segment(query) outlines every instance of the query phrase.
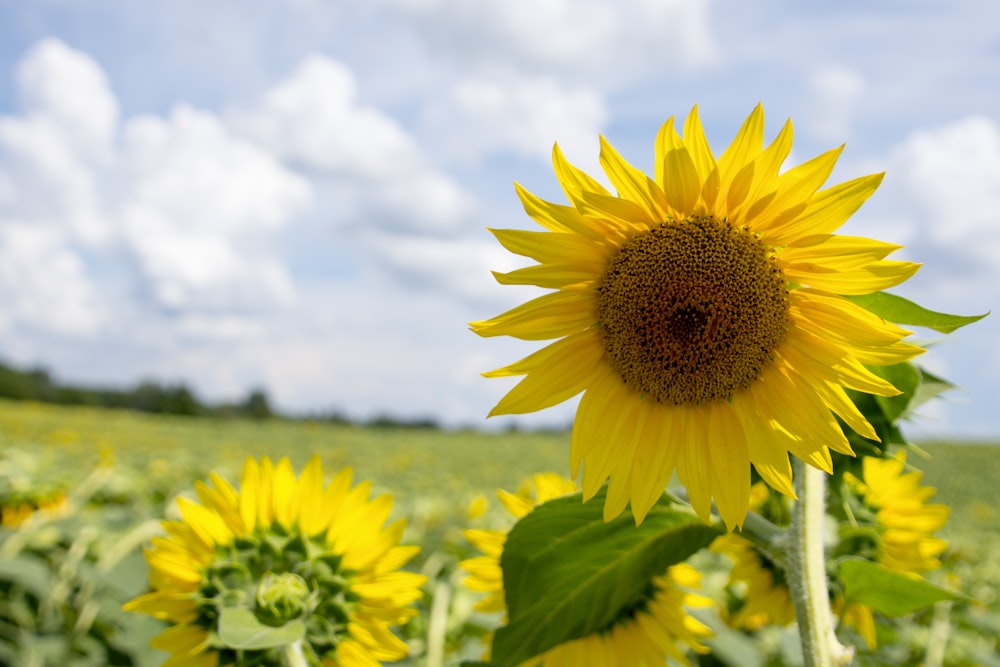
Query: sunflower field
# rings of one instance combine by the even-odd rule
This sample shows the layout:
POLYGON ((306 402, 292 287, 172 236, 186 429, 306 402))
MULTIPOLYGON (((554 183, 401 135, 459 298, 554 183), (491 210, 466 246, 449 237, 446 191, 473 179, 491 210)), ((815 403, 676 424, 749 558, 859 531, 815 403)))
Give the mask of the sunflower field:
MULTIPOLYGON (((149 567, 142 551, 162 532, 161 519, 179 519, 178 498, 195 499, 194 484, 215 474, 237 484, 245 457, 288 457, 297 472, 316 454, 330 476, 350 466, 356 479, 372 480, 372 495, 392 492, 391 518, 407 520, 401 543, 421 550, 403 569, 425 577, 413 605, 416 614, 397 630, 410 656, 395 664, 439 666, 481 659, 486 635, 502 623, 497 611, 482 610, 483 595, 466 585, 477 576, 474 562, 489 531, 508 529, 513 518, 506 506, 545 500, 567 491, 535 473, 565 470, 569 433, 498 433, 357 427, 312 422, 228 420, 151 416, 126 411, 59 407, 34 403, 0 402, 0 502, 3 512, 0 547, 0 664, 14 666, 161 665, 170 655, 149 645, 168 626, 151 616, 123 611, 123 604, 149 591, 149 567), (511 490, 498 498, 497 487, 511 490)), ((948 522, 937 534, 948 543, 940 558, 943 565, 927 578, 959 593, 958 598, 888 621, 879 617, 876 646, 859 651, 860 664, 997 665, 1000 624, 1000 522, 994 480, 1000 473, 997 445, 922 444, 928 458, 919 462, 925 485, 938 488, 932 500, 952 507, 948 522)), ((702 625, 695 638, 701 652, 688 652, 687 661, 700 665, 796 665, 795 638, 780 618, 751 618, 753 610, 736 619, 730 582, 736 569, 749 567, 738 546, 719 544, 690 561, 700 585, 690 612, 702 625)))
POLYGON ((877 172, 824 188, 843 146, 784 170, 792 145, 792 121, 765 147, 763 107, 757 106, 718 158, 710 147, 695 106, 678 132, 671 117, 656 136, 652 177, 635 168, 602 137, 599 162, 614 192, 552 151, 555 171, 569 204, 548 202, 516 186, 526 212, 542 230, 491 229, 505 250, 537 263, 494 276, 503 285, 532 285, 547 292, 492 318, 469 323, 474 334, 547 342, 530 355, 483 375, 520 378, 489 414, 525 414, 580 396, 570 433, 500 433, 364 427, 308 421, 152 417, 106 410, 0 403, 0 664, 13 666, 144 665, 170 667, 377 667, 382 664, 477 667, 862 666, 1000 666, 1000 529, 997 445, 910 444, 900 423, 953 385, 912 361, 926 351, 905 325, 947 334, 984 317, 941 314, 885 290, 902 284, 921 267, 914 262, 886 258, 903 246, 835 233, 877 189, 884 175, 877 172))

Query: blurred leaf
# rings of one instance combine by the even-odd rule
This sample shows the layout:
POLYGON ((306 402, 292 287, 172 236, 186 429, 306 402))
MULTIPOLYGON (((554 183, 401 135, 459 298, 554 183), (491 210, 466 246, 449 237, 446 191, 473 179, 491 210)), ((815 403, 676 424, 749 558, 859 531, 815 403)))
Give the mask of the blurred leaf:
POLYGON ((220 614, 218 637, 226 647, 239 650, 260 650, 287 645, 304 638, 306 627, 302 621, 295 620, 278 627, 274 627, 262 624, 249 609, 232 607, 223 609, 220 614))
POLYGON ((13 557, 0 559, 0 580, 12 582, 23 588, 40 600, 45 600, 50 596, 55 580, 48 564, 41 558, 28 554, 23 554, 13 557))
POLYGON ((939 377, 922 367, 917 367, 921 375, 920 382, 916 389, 908 407, 908 411, 912 413, 915 408, 947 391, 955 388, 955 385, 942 378, 939 377))
POLYGON ((882 409, 883 416, 890 422, 895 422, 906 413, 921 381, 921 372, 913 363, 902 363, 886 366, 871 366, 870 371, 888 381, 900 391, 899 395, 887 397, 883 396, 875 396, 876 401, 882 409))
POLYGON ((609 523, 603 520, 605 489, 590 501, 582 504, 580 494, 560 498, 539 506, 517 523, 509 534, 501 557, 510 623, 495 632, 492 657, 506 664, 518 664, 557 645, 607 627, 623 609, 628 609, 645 599, 649 593, 652 578, 664 574, 668 567, 682 561, 711 542, 720 532, 702 523, 694 516, 674 510, 665 501, 654 507, 639 527, 627 511, 609 523))
POLYGON ((885 615, 891 617, 904 615, 930 606, 939 601, 960 599, 960 596, 930 583, 923 579, 910 577, 904 574, 860 558, 848 558, 841 561, 838 566, 838 575, 844 586, 844 594, 846 602, 864 604, 885 615))
POLYGON ((926 309, 919 305, 902 297, 884 292, 879 292, 872 294, 851 296, 845 297, 886 320, 899 324, 920 326, 929 328, 945 334, 951 333, 961 327, 975 322, 985 317, 990 313, 974 316, 963 316, 940 313, 926 309))

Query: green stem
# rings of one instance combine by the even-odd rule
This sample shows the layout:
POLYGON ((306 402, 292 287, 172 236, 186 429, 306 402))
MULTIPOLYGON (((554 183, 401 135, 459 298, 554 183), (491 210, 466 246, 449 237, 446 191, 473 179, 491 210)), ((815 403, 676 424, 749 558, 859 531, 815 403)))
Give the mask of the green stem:
POLYGON ((852 664, 854 650, 840 645, 835 635, 830 607, 823 539, 825 516, 825 473, 793 458, 794 481, 798 500, 793 507, 791 524, 789 528, 786 567, 787 581, 794 601, 805 667, 839 667, 852 664))
POLYGON ((302 641, 300 640, 290 644, 286 644, 283 648, 282 655, 282 667, 310 667, 302 647, 302 641))

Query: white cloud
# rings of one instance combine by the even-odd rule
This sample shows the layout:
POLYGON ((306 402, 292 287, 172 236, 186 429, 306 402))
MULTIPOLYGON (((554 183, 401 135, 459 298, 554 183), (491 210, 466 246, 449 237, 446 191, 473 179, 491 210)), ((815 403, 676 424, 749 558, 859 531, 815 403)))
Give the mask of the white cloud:
POLYGON ((490 271, 511 271, 519 265, 518 259, 494 242, 463 239, 442 239, 422 237, 408 237, 373 234, 367 236, 367 246, 384 267, 403 284, 419 290, 430 288, 438 293, 458 295, 472 303, 487 304, 492 307, 502 303, 511 303, 529 293, 537 295, 537 288, 498 287, 490 271))
POLYGON ((36 326, 68 334, 93 332, 114 307, 140 314, 143 308, 202 309, 218 315, 235 310, 243 312, 289 301, 294 285, 273 244, 274 231, 290 222, 309 202, 310 183, 281 164, 274 156, 234 134, 217 115, 179 104, 168 117, 136 116, 119 123, 118 103, 100 66, 89 56, 50 38, 30 50, 15 69, 20 114, 0 117, 0 229, 5 235, 6 264, 27 273, 4 272, 0 290, 12 292, 26 305, 7 315, 8 327, 36 326), (142 281, 130 287, 101 285, 98 275, 135 278, 136 270, 142 281), (152 294, 153 300, 135 308, 111 300, 152 294), (61 294, 53 286, 66 284, 61 294), (131 267, 121 261, 131 256, 131 267))
POLYGON ((230 117, 232 124, 246 136, 292 164, 319 172, 344 201, 333 203, 342 225, 364 220, 365 226, 380 226, 391 229, 443 234, 456 232, 474 208, 472 202, 451 177, 434 168, 415 140, 396 120, 374 107, 364 105, 358 100, 357 84, 351 71, 341 63, 321 55, 314 54, 306 58, 289 77, 272 88, 258 107, 232 111, 230 117))
POLYGON ((251 309, 263 305, 288 302, 293 292, 291 279, 266 243, 272 231, 288 223, 309 201, 311 190, 308 181, 284 168, 272 155, 233 135, 217 116, 180 104, 167 119, 149 116, 130 119, 124 130, 122 168, 129 180, 118 210, 122 233, 155 297, 164 306, 181 309, 194 307, 251 309))
POLYGON ((942 127, 914 132, 892 155, 893 168, 911 206, 911 211, 928 239, 979 257, 992 264, 1000 252, 1000 227, 997 223, 997 213, 1000 209, 1000 130, 991 119, 981 116, 971 116, 942 127))
POLYGON ((58 40, 50 38, 40 42, 27 53, 15 70, 19 101, 24 111, 31 117, 42 119, 60 130, 60 137, 76 150, 79 155, 94 158, 106 157, 111 147, 119 115, 118 102, 111 90, 106 76, 96 61, 86 54, 72 49, 58 40))
POLYGON ((388 169, 402 174, 421 166, 422 161, 415 143, 397 122, 374 108, 360 105, 357 99, 357 84, 351 71, 341 63, 321 55, 314 54, 306 58, 289 77, 268 91, 259 109, 233 113, 234 122, 249 135, 285 159, 319 169, 356 176, 381 177, 388 169))
POLYGON ((866 82, 859 73, 844 65, 827 65, 813 72, 808 82, 812 93, 810 97, 812 104, 812 120, 810 124, 810 133, 822 139, 840 142, 850 139, 853 113, 862 94, 866 88, 866 82))
POLYGON ((613 4, 597 0, 514 0, 503 2, 467 2, 463 0, 383 0, 409 16, 430 50, 459 56, 463 62, 489 66, 517 67, 526 74, 540 72, 567 76, 579 81, 601 82, 602 87, 617 88, 663 70, 689 71, 714 63, 717 57, 717 46, 709 28, 708 1, 702 0, 627 0, 613 4))
POLYGON ((19 221, 0 219, 0 302, 4 303, 0 315, 0 332, 16 333, 23 327, 72 336, 88 336, 97 332, 106 319, 107 314, 96 287, 88 277, 81 257, 52 230, 19 221))
POLYGON ((553 142, 558 142, 572 161, 590 159, 596 153, 597 137, 609 114, 602 95, 587 86, 566 84, 547 76, 520 76, 512 71, 502 75, 467 79, 457 82, 445 99, 433 103, 428 113, 428 121, 438 138, 437 143, 446 151, 465 161, 476 161, 486 154, 509 153, 550 161, 553 142))

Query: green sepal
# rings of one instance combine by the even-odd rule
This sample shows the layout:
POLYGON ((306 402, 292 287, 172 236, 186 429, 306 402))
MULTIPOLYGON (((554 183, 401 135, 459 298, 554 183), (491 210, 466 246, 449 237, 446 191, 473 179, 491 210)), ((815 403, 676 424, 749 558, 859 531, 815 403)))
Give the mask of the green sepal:
POLYGON ((542 504, 519 521, 509 533, 501 559, 509 622, 495 633, 491 659, 513 666, 567 641, 607 628, 623 612, 634 611, 650 593, 653 578, 664 574, 669 566, 681 562, 710 543, 721 531, 706 525, 689 513, 673 509, 665 499, 652 508, 639 527, 628 510, 608 523, 602 520, 606 489, 602 489, 593 499, 583 504, 579 493, 542 504))
POLYGON ((989 313, 973 316, 964 316, 948 314, 932 311, 902 297, 884 292, 877 292, 872 294, 845 296, 851 301, 888 321, 900 324, 926 327, 945 334, 951 333, 961 327, 975 322, 986 317, 989 313))
POLYGON ((844 587, 844 597, 848 604, 857 603, 866 605, 886 616, 894 617, 908 614, 931 606, 938 601, 961 599, 960 595, 937 586, 921 578, 912 578, 900 572, 888 569, 878 564, 859 558, 846 558, 838 563, 838 576, 844 587))
POLYGON ((277 627, 269 626, 259 621, 251 610, 240 607, 230 607, 221 609, 218 628, 218 639, 228 648, 239 650, 263 650, 288 645, 305 637, 306 625, 300 620, 294 620, 277 627))

